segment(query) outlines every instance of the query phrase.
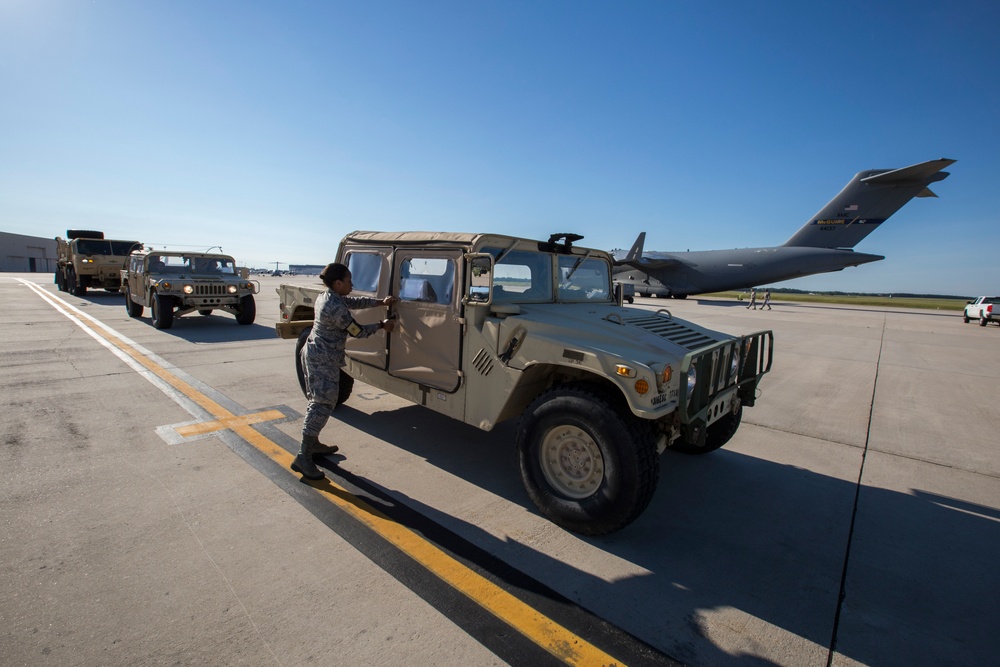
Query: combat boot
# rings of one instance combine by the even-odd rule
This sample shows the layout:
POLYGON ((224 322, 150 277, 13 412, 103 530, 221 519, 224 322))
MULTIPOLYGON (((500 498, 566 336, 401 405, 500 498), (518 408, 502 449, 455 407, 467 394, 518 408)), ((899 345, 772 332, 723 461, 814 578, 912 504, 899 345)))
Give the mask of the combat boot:
POLYGON ((322 443, 317 440, 317 441, 311 450, 311 454, 313 457, 331 455, 339 451, 339 447, 335 445, 331 446, 322 443))
POLYGON ((312 459, 313 452, 315 447, 318 443, 318 437, 303 435, 302 440, 300 453, 296 456, 291 465, 291 469, 296 472, 302 474, 303 478, 310 480, 318 480, 323 479, 325 475, 315 464, 312 459))

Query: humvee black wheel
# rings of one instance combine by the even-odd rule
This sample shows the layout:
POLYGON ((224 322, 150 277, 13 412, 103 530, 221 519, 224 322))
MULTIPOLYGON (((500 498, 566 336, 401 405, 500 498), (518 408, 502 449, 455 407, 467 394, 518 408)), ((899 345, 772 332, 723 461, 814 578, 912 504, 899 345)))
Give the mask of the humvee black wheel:
POLYGON ((543 514, 555 523, 569 530, 588 535, 602 535, 621 529, 636 519, 650 502, 658 482, 659 464, 652 429, 648 423, 634 417, 624 406, 619 407, 609 398, 584 385, 564 385, 550 390, 538 397, 525 411, 518 423, 516 438, 517 455, 522 481, 529 496, 543 514))
POLYGON ((679 439, 676 443, 670 446, 670 450, 688 454, 703 454, 717 450, 726 444, 736 433, 741 422, 743 408, 741 404, 735 413, 729 413, 715 422, 707 428, 704 446, 700 447, 683 441, 679 439))
POLYGON ((253 295, 247 295, 242 297, 240 303, 240 310, 236 317, 238 325, 249 325, 254 322, 256 313, 255 302, 253 295))
POLYGON ((151 305, 152 315, 154 327, 158 329, 168 329, 172 327, 173 321, 173 305, 170 297, 157 294, 154 294, 151 305))
POLYGON ((143 306, 133 301, 127 290, 124 295, 127 314, 132 318, 138 318, 142 316, 144 308, 143 306))
MULTIPOLYGON (((302 350, 311 332, 311 327, 308 327, 300 333, 295 350, 295 366, 297 378, 304 396, 308 399, 309 397, 306 385, 304 366, 302 358, 302 350)), ((346 401, 352 393, 355 379, 341 369, 338 385, 338 406, 346 401)))

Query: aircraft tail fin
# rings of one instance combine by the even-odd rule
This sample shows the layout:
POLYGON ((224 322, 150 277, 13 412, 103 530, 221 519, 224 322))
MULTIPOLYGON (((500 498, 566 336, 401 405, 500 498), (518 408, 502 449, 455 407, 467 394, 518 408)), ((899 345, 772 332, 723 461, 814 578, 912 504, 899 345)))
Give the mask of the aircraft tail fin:
POLYGON ((646 232, 641 232, 627 254, 623 261, 636 260, 642 258, 644 243, 646 232))
POLYGON ((914 197, 937 197, 927 186, 948 177, 950 173, 940 171, 956 161, 943 158, 893 170, 871 170, 859 172, 840 193, 816 214, 786 242, 784 246, 795 246, 851 249, 914 197))

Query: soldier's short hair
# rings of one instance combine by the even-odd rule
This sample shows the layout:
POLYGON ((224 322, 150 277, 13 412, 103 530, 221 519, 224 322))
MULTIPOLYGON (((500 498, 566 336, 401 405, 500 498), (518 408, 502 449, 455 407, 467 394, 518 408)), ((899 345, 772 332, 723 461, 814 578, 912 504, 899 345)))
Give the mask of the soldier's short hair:
POLYGON ((345 279, 349 272, 348 266, 340 263, 330 263, 320 272, 319 276, 322 282, 330 289, 336 281, 345 279))

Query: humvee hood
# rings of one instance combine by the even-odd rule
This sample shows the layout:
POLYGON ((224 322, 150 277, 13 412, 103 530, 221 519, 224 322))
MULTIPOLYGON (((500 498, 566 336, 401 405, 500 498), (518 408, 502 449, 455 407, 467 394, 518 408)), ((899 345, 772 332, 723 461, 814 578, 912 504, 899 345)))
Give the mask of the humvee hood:
POLYGON ((507 317, 503 329, 521 326, 525 328, 525 344, 537 337, 547 338, 563 347, 612 355, 649 363, 661 362, 665 357, 680 358, 692 351, 733 337, 696 326, 689 322, 647 310, 603 304, 519 304, 521 314, 507 317))

